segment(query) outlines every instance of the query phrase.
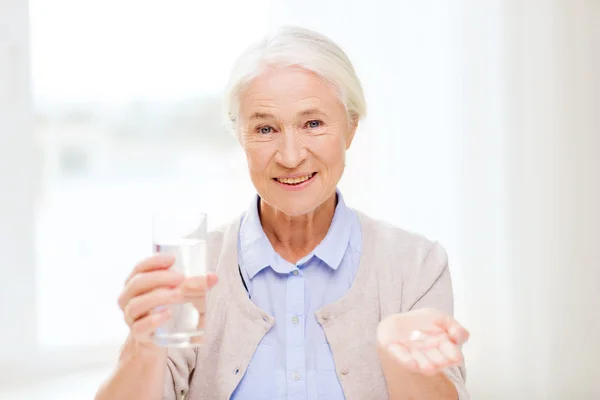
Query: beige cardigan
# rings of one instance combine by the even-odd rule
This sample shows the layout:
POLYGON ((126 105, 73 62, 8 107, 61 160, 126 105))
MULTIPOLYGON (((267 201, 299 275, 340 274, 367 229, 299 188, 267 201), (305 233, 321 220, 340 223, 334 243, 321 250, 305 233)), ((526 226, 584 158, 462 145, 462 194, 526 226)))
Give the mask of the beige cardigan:
MULTIPOLYGON (((376 330, 379 322, 390 314, 408 311, 415 308, 432 307, 450 315, 453 313, 453 295, 446 253, 440 245, 357 212, 361 222, 363 241, 362 254, 355 281, 349 290, 341 299, 318 310, 316 316, 325 333, 333 354, 337 373, 347 400, 380 400, 388 398, 387 387, 376 349, 376 330)), ((240 218, 233 223, 209 236, 210 265, 220 278, 220 283, 210 292, 204 344, 196 349, 170 349, 164 395, 164 400, 228 400, 242 378, 259 343, 265 334, 274 324, 274 318, 253 304, 241 283, 237 265, 237 242, 240 218)), ((447 370, 447 374, 457 387, 460 400, 468 399, 465 384, 465 368, 452 367, 447 370)))

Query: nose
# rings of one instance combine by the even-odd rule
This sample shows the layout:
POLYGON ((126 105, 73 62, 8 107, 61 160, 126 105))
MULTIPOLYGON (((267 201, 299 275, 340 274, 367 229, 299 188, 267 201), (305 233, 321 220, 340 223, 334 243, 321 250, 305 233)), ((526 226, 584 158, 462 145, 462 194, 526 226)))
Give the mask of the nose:
POLYGON ((299 166, 306 159, 307 153, 302 137, 292 132, 289 131, 280 136, 278 149, 275 160, 284 167, 289 169, 293 169, 299 166))

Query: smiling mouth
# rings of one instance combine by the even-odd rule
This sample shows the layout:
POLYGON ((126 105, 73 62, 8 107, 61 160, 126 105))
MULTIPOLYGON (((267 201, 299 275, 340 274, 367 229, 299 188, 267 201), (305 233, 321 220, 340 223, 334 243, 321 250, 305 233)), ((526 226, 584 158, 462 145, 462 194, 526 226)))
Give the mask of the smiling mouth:
POLYGON ((314 172, 313 173, 293 178, 272 178, 275 180, 280 183, 287 185, 293 186, 301 184, 310 180, 318 173, 314 172))

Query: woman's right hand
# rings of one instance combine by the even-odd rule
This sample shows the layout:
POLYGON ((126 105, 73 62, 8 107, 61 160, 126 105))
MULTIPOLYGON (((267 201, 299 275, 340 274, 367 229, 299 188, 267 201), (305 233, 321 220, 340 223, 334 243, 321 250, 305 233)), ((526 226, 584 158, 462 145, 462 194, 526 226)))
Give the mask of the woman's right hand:
POLYGON ((217 276, 211 273, 206 276, 186 278, 180 273, 169 270, 174 261, 174 256, 167 254, 156 254, 138 263, 127 279, 123 290, 119 298, 118 303, 124 315, 125 320, 130 329, 131 339, 140 344, 151 344, 151 338, 156 329, 167 321, 171 315, 169 308, 160 306, 192 302, 201 313, 200 324, 203 325, 206 294, 217 282, 217 276))

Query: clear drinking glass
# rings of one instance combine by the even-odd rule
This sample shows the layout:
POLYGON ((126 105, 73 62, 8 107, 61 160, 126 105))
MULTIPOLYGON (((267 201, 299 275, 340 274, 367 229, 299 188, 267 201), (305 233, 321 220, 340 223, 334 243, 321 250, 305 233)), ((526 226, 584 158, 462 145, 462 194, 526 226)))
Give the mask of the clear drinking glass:
MULTIPOLYGON (((206 214, 189 210, 178 210, 158 213, 153 216, 153 247, 155 253, 165 253, 172 254, 176 260, 170 269, 181 273, 187 278, 205 276, 207 272, 206 268, 207 258, 207 235, 206 214)), ((157 329, 154 335, 154 340, 157 345, 165 347, 177 347, 181 348, 198 346, 204 331, 198 327, 200 313, 207 310, 199 309, 199 304, 193 304, 190 298, 186 298, 187 302, 180 304, 164 306, 171 309, 172 313, 171 319, 157 329)))

